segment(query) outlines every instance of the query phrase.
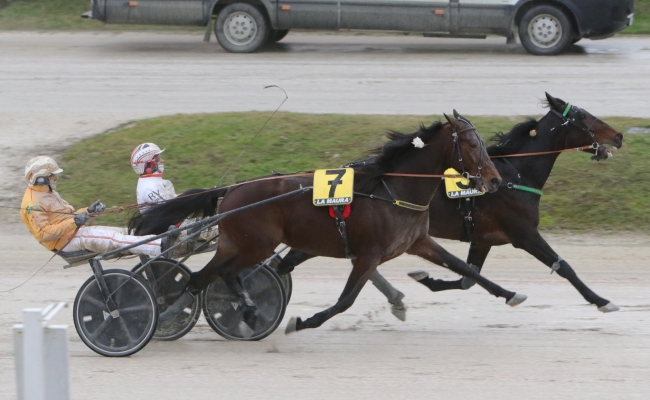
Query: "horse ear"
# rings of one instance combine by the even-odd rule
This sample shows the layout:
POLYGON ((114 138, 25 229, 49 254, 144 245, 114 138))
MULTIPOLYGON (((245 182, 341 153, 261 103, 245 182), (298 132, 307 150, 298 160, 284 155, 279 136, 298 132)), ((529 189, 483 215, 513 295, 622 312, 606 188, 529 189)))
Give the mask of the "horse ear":
POLYGON ((456 110, 455 108, 453 111, 453 114, 456 119, 461 118, 461 116, 456 110))
POLYGON ((546 97, 549 104, 551 108, 552 108, 559 112, 563 111, 563 110, 566 105, 566 103, 562 100, 558 98, 556 98, 545 92, 546 97))
POLYGON ((444 113, 443 112, 444 117, 445 117, 449 124, 453 126, 454 124, 450 118, 444 113))

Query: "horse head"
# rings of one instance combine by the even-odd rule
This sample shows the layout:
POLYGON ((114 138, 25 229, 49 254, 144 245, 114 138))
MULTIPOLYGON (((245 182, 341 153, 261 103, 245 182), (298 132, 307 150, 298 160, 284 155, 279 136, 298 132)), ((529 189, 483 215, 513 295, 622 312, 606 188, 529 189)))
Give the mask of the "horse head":
POLYGON ((592 158, 596 160, 606 159, 612 155, 611 151, 603 145, 609 145, 619 149, 622 145, 623 135, 607 124, 585 110, 546 93, 546 97, 548 102, 549 107, 554 114, 562 120, 560 124, 552 129, 561 129, 560 133, 565 133, 563 145, 567 148, 578 147, 592 145, 592 149, 584 150, 596 155, 592 158))
POLYGON ((496 192, 501 182, 501 177, 491 160, 486 150, 484 142, 473 125, 468 119, 463 117, 454 109, 453 112, 454 118, 451 118, 444 114, 452 130, 454 137, 454 154, 452 167, 469 177, 473 187, 483 191, 496 192))

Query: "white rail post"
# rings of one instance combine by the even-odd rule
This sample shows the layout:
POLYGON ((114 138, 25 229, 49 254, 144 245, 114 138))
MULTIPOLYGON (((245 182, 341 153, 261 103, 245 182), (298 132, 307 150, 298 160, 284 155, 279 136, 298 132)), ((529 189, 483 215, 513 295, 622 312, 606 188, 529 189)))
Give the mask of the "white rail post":
POLYGON ((16 385, 19 400, 69 400, 69 391, 67 333, 67 326, 47 326, 48 321, 60 310, 65 307, 66 303, 48 304, 45 309, 27 309, 23 310, 24 325, 14 325, 14 340, 16 385))

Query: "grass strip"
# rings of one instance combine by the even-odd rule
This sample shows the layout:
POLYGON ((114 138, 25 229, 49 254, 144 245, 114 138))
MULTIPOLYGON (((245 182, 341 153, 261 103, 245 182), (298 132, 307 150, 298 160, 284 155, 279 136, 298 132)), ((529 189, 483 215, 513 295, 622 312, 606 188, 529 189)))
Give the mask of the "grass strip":
MULTIPOLYGON (((87 138, 70 147, 63 156, 62 165, 64 169, 58 187, 64 198, 77 207, 87 206, 99 198, 109 206, 133 204, 138 176, 130 168, 129 159, 133 147, 143 142, 153 142, 166 149, 164 156, 166 168, 165 177, 174 183, 177 193, 193 188, 214 186, 231 163, 269 117, 271 112, 176 115, 137 121, 119 127, 113 131, 87 138)), ((646 230, 650 225, 650 215, 647 211, 650 187, 643 183, 646 171, 650 169, 650 159, 643 154, 650 146, 650 133, 626 134, 630 127, 650 128, 650 120, 630 118, 603 118, 608 123, 625 134, 623 148, 614 152, 614 157, 602 162, 591 161, 586 153, 565 153, 560 155, 550 178, 545 187, 541 205, 541 227, 545 229, 566 229, 574 231, 625 231, 646 230)), ((367 151, 385 142, 385 133, 391 129, 409 133, 415 131, 420 123, 428 125, 443 116, 395 116, 277 113, 224 179, 225 184, 268 174, 272 171, 291 172, 336 167, 365 155, 367 151)), ((486 140, 498 131, 508 131, 523 118, 469 116, 486 140)), ((123 225, 126 218, 107 217, 100 223, 123 225)))

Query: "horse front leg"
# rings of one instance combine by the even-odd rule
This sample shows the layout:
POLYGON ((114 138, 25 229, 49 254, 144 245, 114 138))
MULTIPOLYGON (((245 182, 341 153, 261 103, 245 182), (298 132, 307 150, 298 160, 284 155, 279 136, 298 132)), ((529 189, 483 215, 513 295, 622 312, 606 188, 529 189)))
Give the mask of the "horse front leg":
POLYGON ((506 290, 481 275, 461 260, 448 252, 435 242, 428 235, 417 240, 406 253, 419 256, 429 261, 447 268, 461 275, 474 279, 483 288, 496 297, 500 297, 505 299, 507 304, 513 307, 520 304, 526 300, 527 296, 506 290))
POLYGON ((405 296, 402 292, 398 290, 390 283, 376 270, 375 270, 369 279, 373 284, 387 299, 391 306, 391 312, 394 316, 404 322, 406 318, 406 308, 402 300, 405 296))
MULTIPOLYGON (((430 278, 428 272, 420 270, 409 272, 408 275, 420 283, 428 287, 431 291, 436 292, 448 290, 466 290, 475 285, 476 281, 473 279, 466 276, 456 280, 450 281, 430 278)), ((480 272, 491 247, 490 245, 477 244, 472 241, 468 254, 467 263, 471 268, 477 272, 480 272)))
POLYGON ((568 280, 573 286, 583 297, 586 301, 597 306, 599 311, 604 313, 618 311, 619 307, 609 301, 599 296, 583 283, 569 264, 550 247, 537 230, 512 241, 514 247, 523 249, 547 266, 551 268, 551 273, 556 272, 560 276, 568 280))
POLYGON ((377 267, 380 259, 376 256, 365 256, 357 254, 357 258, 352 261, 353 267, 343 291, 335 305, 327 309, 316 314, 304 321, 298 317, 292 317, 288 323, 284 333, 286 334, 309 328, 315 328, 319 327, 325 322, 334 316, 347 310, 354 302, 359 293, 365 284, 377 267))

